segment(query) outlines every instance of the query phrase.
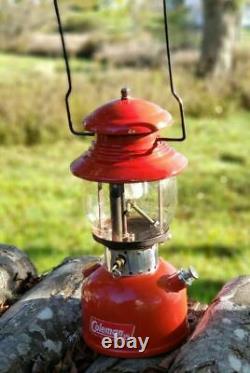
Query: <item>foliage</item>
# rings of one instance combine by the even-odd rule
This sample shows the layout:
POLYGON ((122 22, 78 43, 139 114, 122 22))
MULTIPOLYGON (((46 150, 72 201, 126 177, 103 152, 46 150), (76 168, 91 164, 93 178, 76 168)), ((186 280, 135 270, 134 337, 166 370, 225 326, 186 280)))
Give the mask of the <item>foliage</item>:
POLYGON ((23 50, 30 32, 38 29, 41 30, 44 26, 45 23, 49 24, 52 17, 50 10, 50 4, 49 0, 43 0, 40 4, 36 4, 36 6, 32 0, 23 0, 18 2, 14 2, 7 0, 1 0, 0 15, 0 50, 16 51, 23 50))
MULTIPOLYGON (((53 142, 57 139, 67 139, 67 132, 64 101, 65 84, 64 65, 62 60, 58 60, 2 55, 0 59, 0 90, 1 94, 0 111, 0 144, 25 144, 31 145, 44 142, 53 142)), ((116 70, 110 67, 79 60, 72 60, 73 78, 73 84, 74 88, 71 103, 75 123, 80 124, 83 117, 93 110, 98 103, 102 103, 119 95, 120 88, 125 84, 131 85, 133 94, 156 102, 167 108, 177 116, 178 108, 174 100, 168 95, 169 89, 165 69, 153 69, 149 71, 145 69, 125 69, 116 70)), ((184 100, 187 115, 198 118, 203 117, 226 117, 234 111, 243 108, 249 109, 250 101, 249 87, 250 77, 248 73, 250 70, 248 53, 239 52, 235 67, 235 74, 227 79, 218 81, 205 81, 195 79, 193 75, 193 58, 188 62, 187 54, 178 58, 185 63, 178 62, 175 69, 176 85, 184 100), (242 71, 246 71, 243 77, 242 71)))
POLYGON ((67 17, 66 17, 63 25, 65 33, 66 32, 84 32, 102 29, 105 23, 105 19, 103 17, 99 17, 99 14, 95 12, 90 11, 86 12, 72 11, 67 13, 67 17))
POLYGON ((59 2, 66 5, 70 8, 80 11, 92 10, 97 9, 99 4, 99 0, 83 0, 85 1, 79 0, 62 0, 59 2))
POLYGON ((229 7, 231 4, 231 7, 233 11, 237 11, 242 8, 242 7, 246 2, 246 0, 232 0, 230 5, 230 1, 229 3, 229 7))
POLYGON ((225 0, 219 0, 221 1, 215 0, 217 1, 211 0, 202 0, 209 3, 209 6, 213 7, 213 4, 218 3, 217 5, 225 7, 225 8, 228 12, 230 10, 233 12, 237 12, 246 2, 246 0, 225 0))
MULTIPOLYGON (((168 12, 168 19, 170 35, 171 42, 171 46, 173 50, 180 48, 196 47, 200 37, 200 33, 192 27, 189 23, 189 13, 188 9, 184 6, 180 6, 173 9, 168 12)), ((143 13, 143 17, 144 19, 142 24, 144 28, 154 35, 157 39, 163 42, 165 41, 164 24, 164 20, 163 15, 159 11, 154 13, 143 13)))
MULTIPOLYGON (((140 36, 146 32, 155 36, 162 42, 164 41, 163 22, 163 15, 161 11, 153 9, 148 3, 131 1, 125 1, 123 6, 118 6, 118 2, 112 2, 112 6, 105 6, 104 1, 92 1, 64 0, 59 3, 64 28, 65 32, 74 33, 93 33, 93 38, 98 31, 100 38, 99 43, 102 44, 104 36, 107 44, 115 40, 119 41, 125 38, 134 39, 135 33, 140 41, 140 36)), ((0 50, 25 53, 28 52, 32 53, 33 49, 29 47, 33 37, 33 33, 57 33, 57 27, 53 9, 49 0, 45 0, 37 3, 32 0, 24 0, 17 2, 11 2, 8 0, 3 0, 0 11, 0 50)), ((188 13, 186 7, 179 5, 169 10, 169 20, 171 28, 172 44, 173 48, 184 46, 188 46, 193 45, 193 38, 197 45, 197 38, 195 33, 189 29, 187 22, 188 13)), ((46 36, 43 41, 46 45, 46 36)))

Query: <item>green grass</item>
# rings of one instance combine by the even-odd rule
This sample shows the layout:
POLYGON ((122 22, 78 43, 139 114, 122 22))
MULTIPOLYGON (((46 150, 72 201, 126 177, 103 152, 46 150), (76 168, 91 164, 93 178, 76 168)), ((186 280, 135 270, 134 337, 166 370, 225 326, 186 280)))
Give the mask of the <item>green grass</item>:
MULTIPOLYGON (((19 55, 6 53, 0 53, 0 75, 1 79, 14 80, 14 79, 22 77, 23 75, 32 78, 33 74, 37 74, 39 76, 47 76, 52 74, 56 72, 65 72, 64 61, 60 58, 54 58, 50 57, 42 58, 36 56, 26 55, 19 55)), ((70 61, 71 68, 73 72, 87 73, 91 70, 95 70, 96 65, 91 61, 81 59, 71 58, 70 61)))
MULTIPOLYGON (((0 144, 8 145, 15 144, 31 145, 48 142, 53 143, 59 139, 63 140, 68 138, 65 122, 65 115, 64 96, 66 89, 66 79, 64 73, 64 65, 62 59, 43 58, 0 54, 0 144)), ((119 97, 121 87, 125 85, 131 86, 133 96, 141 97, 157 103, 166 108, 177 118, 178 112, 178 105, 171 95, 166 72, 166 67, 150 69, 144 68, 115 68, 110 65, 78 59, 71 59, 73 90, 71 100, 71 106, 74 124, 82 123, 82 118, 103 102, 119 97)), ((250 109, 250 96, 249 92, 250 76, 249 57, 241 53, 238 58, 234 75, 216 81, 196 79, 194 73, 195 68, 193 62, 178 63, 175 67, 175 83, 184 100, 186 113, 189 117, 198 118, 209 117, 226 119, 230 114, 250 109)))
MULTIPOLYGON (((190 162, 188 170, 179 178, 179 204, 177 216, 172 226, 173 240, 161 247, 161 254, 179 268, 194 265, 200 273, 200 280, 196 282, 190 290, 193 297, 205 301, 210 300, 225 281, 235 276, 249 273, 250 256, 248 234, 250 219, 249 187, 250 181, 250 163, 248 151, 249 127, 250 113, 240 112, 226 120, 205 119, 199 120, 188 120, 189 135, 186 143, 177 145, 179 149, 188 156, 190 162)), ((89 225, 86 220, 83 201, 87 199, 85 183, 73 177, 69 171, 69 163, 87 147, 87 142, 81 142, 72 138, 67 141, 31 147, 18 146, 0 147, 0 165, 1 169, 0 188, 1 192, 0 215, 1 226, 0 231, 0 242, 11 243, 25 250, 32 258, 40 271, 47 270, 69 255, 102 254, 103 248, 92 240, 89 225)))
POLYGON ((242 28, 240 34, 240 46, 245 49, 247 49, 249 45, 250 37, 250 29, 248 28, 242 28))
MULTIPOLYGON (((30 255, 40 272, 48 270, 69 255, 102 254, 103 248, 92 240, 90 226, 86 219, 84 201, 87 197, 86 184, 75 178, 69 172, 69 163, 88 147, 88 142, 78 140, 67 135, 63 97, 65 90, 65 79, 63 73, 63 62, 59 59, 44 59, 22 56, 0 55, 0 91, 2 99, 0 103, 0 139, 7 132, 11 134, 5 146, 0 146, 0 189, 1 193, 0 208, 0 242, 17 245, 30 255), (39 145, 27 147, 21 143, 32 145, 38 134, 41 129, 39 145), (29 141, 22 139, 27 131, 29 141)), ((190 291, 192 298, 208 301, 213 297, 224 282, 235 276, 249 273, 250 256, 249 245, 250 205, 249 199, 250 181, 249 139, 250 135, 250 113, 241 109, 237 102, 239 84, 227 102, 227 92, 222 94, 220 90, 214 90, 201 81, 196 81, 190 71, 177 68, 175 72, 178 87, 183 94, 188 113, 198 118, 188 118, 188 140, 175 146, 189 158, 189 169, 179 177, 179 205, 176 218, 172 225, 173 239, 161 247, 160 253, 178 268, 194 265, 200 273, 200 280, 195 282, 190 291)), ((176 105, 167 95, 165 70, 125 69, 116 70, 85 61, 73 60, 74 92, 72 103, 75 122, 80 123, 82 117, 102 103, 119 95, 119 90, 124 83, 130 82, 133 94, 156 102, 176 113, 176 105)), ((243 75, 247 93, 249 77, 243 75)), ((226 91, 228 86, 221 84, 226 91)))

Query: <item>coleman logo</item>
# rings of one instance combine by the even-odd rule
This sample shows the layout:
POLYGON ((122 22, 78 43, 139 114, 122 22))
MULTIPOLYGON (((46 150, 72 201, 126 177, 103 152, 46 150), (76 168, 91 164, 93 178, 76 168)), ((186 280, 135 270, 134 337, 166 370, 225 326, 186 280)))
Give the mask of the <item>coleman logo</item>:
POLYGON ((90 321, 90 330, 92 334, 103 337, 109 337, 114 338, 115 335, 119 337, 121 337, 125 339, 125 340, 130 337, 133 336, 135 327, 131 324, 122 324, 114 323, 102 320, 92 317, 90 321))

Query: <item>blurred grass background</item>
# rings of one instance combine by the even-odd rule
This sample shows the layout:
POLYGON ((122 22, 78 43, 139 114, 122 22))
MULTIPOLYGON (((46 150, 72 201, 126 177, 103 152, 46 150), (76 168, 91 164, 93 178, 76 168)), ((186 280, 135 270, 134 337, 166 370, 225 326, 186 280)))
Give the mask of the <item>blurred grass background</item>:
MULTIPOLYGON (((69 171, 69 163, 88 147, 90 141, 75 139, 68 134, 64 104, 66 82, 59 40, 56 34, 56 24, 51 3, 45 1, 30 10, 29 16, 25 11, 26 2, 16 18, 10 5, 4 0, 0 15, 2 21, 0 29, 0 188, 1 192, 0 211, 0 242, 17 245, 29 254, 41 272, 48 270, 68 255, 102 254, 103 248, 92 240, 90 226, 86 219, 83 200, 87 198, 85 184, 71 175, 69 171), (18 26, 25 18, 28 22, 24 30, 18 26), (4 22, 8 22, 9 28, 4 28, 4 22)), ((195 266, 201 277, 190 289, 192 297, 204 301, 209 301, 226 280, 249 272, 250 174, 249 146, 250 130, 250 68, 249 31, 243 30, 235 53, 234 74, 218 80, 198 79, 195 74, 200 40, 200 31, 182 22, 183 8, 171 12, 170 20, 176 83, 185 103, 188 127, 188 140, 175 146, 189 158, 189 168, 179 179, 179 207, 172 229, 173 239, 161 248, 161 255, 178 267, 195 266)), ((108 100, 119 97, 121 86, 130 85, 133 95, 154 101, 173 113, 176 118, 176 129, 168 130, 168 135, 174 135, 178 129, 178 108, 170 95, 164 56, 162 15, 159 11, 145 8, 143 12, 132 12, 131 8, 99 8, 92 4, 66 0, 61 2, 72 66, 74 93, 71 101, 74 123, 81 123, 83 117, 108 100)))

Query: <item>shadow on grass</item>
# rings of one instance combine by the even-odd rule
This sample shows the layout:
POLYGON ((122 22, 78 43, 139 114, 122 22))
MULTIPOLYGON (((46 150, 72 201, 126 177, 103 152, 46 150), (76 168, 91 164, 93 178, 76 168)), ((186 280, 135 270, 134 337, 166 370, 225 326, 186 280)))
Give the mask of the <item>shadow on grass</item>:
POLYGON ((202 244, 204 245, 190 246, 186 245, 182 245, 174 246, 176 245, 167 246, 163 247, 163 251, 179 253, 190 253, 194 255, 200 255, 208 257, 212 257, 212 256, 216 257, 225 258, 231 258, 236 256, 240 254, 242 250, 239 248, 231 246, 221 245, 216 245, 202 244))
POLYGON ((194 282, 190 288, 188 289, 189 297, 194 300, 203 303, 211 303, 211 302, 221 289, 224 286, 225 282, 217 280, 203 279, 198 279, 198 280, 194 282))
POLYGON ((98 245, 95 246, 90 246, 87 250, 85 245, 84 249, 82 248, 68 248, 66 249, 62 248, 58 248, 50 246, 27 246, 23 249, 27 254, 34 257, 39 258, 43 257, 47 255, 52 255, 59 256, 57 255, 74 256, 95 255, 101 254, 103 252, 98 245))
POLYGON ((51 247, 29 246, 28 246, 24 248, 24 251, 29 255, 33 257, 42 257, 47 255, 51 255, 59 251, 52 247, 51 247))

